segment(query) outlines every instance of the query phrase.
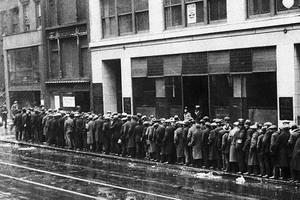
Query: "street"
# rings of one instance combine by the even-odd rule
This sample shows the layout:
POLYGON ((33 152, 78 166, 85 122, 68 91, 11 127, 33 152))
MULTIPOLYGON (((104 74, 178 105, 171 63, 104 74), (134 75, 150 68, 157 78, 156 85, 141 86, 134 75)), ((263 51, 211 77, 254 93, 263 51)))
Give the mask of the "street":
MULTIPOLYGON (((215 172, 213 174, 194 170, 182 166, 179 170, 168 165, 164 165, 153 163, 151 165, 137 162, 129 162, 125 160, 104 158, 67 152, 51 150, 15 144, 5 143, 0 143, 0 175, 1 179, 0 186, 0 199, 213 199, 300 199, 300 189, 292 185, 276 183, 272 183, 247 179, 245 184, 237 184, 236 177, 230 176, 215 172)), ((11 135, 10 133, 1 131, 1 137, 7 137, 11 135)))

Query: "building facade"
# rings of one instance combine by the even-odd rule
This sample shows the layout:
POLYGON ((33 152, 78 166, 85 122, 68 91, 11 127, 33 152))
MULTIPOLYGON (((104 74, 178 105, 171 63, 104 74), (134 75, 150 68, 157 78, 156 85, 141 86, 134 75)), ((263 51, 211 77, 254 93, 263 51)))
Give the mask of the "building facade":
POLYGON ((284 6, 282 0, 242 0, 238 1, 218 0, 90 0, 90 8, 92 72, 93 100, 96 112, 111 111, 134 113, 140 112, 148 115, 152 114, 158 117, 170 117, 176 114, 181 115, 185 105, 192 113, 195 105, 200 105, 204 115, 215 117, 230 116, 233 121, 241 117, 260 122, 270 121, 277 124, 283 120, 300 121, 299 81, 300 63, 299 65, 300 33, 299 0, 294 0, 293 6, 288 9, 284 6))
POLYGON ((45 0, 44 4, 45 14, 44 45, 45 43, 45 60, 46 64, 45 71, 46 75, 45 86, 45 92, 44 97, 46 107, 56 108, 73 109, 77 105, 81 105, 83 111, 90 111, 92 106, 90 102, 90 76, 91 72, 90 67, 90 55, 88 47, 89 40, 88 5, 88 0, 45 0))
POLYGON ((0 5, 7 7, 0 12, 1 20, 1 31, 3 55, 1 62, 1 67, 4 72, 0 74, 5 76, 5 81, 6 101, 7 105, 14 101, 18 101, 19 105, 23 107, 32 107, 36 105, 40 105, 41 95, 43 88, 42 84, 43 80, 43 53, 42 30, 41 0, 16 0, 14 1, 2 1, 0 5))

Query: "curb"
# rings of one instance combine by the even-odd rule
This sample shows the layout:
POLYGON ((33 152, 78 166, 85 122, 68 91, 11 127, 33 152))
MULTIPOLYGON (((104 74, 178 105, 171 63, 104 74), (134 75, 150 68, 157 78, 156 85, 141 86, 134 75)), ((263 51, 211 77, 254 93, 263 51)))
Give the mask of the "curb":
MULTIPOLYGON (((237 178, 241 176, 241 175, 233 173, 221 171, 205 169, 179 165, 173 164, 165 164, 163 163, 146 160, 138 159, 127 158, 118 156, 103 154, 96 153, 92 152, 88 152, 68 149, 51 146, 20 141, 10 140, 0 139, 0 143, 7 143, 34 147, 39 148, 51 150, 61 151, 63 152, 74 153, 82 155, 86 155, 95 157, 104 158, 115 160, 118 160, 130 162, 152 166, 154 165, 165 168, 175 170, 179 170, 191 172, 196 173, 204 172, 205 173, 211 172, 215 174, 217 174, 224 177, 237 178)), ((275 179, 276 180, 272 179, 265 178, 246 175, 243 175, 246 180, 264 183, 281 184, 281 185, 294 186, 299 187, 300 185, 299 183, 289 183, 291 182, 275 179)))

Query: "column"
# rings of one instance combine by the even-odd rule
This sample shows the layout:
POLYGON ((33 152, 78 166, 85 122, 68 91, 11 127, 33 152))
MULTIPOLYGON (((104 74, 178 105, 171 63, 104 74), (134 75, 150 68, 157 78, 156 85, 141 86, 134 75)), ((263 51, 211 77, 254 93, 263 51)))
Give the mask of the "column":
POLYGON ((132 91, 132 87, 131 68, 131 59, 130 57, 126 57, 121 59, 121 66, 122 92, 122 104, 123 110, 124 112, 128 112, 133 113, 133 108, 132 91), (130 103, 129 101, 130 99, 130 103))
POLYGON ((278 107, 278 120, 279 118, 278 124, 281 125, 283 119, 284 120, 296 121, 295 112, 295 104, 297 103, 295 100, 295 55, 294 44, 292 43, 285 43, 277 46, 276 56, 277 58, 277 85, 278 107), (292 105, 284 105, 284 103, 280 104, 279 99, 285 97, 292 98, 292 105), (292 112, 292 119, 285 119, 281 117, 284 113, 286 115, 292 112), (289 110, 289 106, 293 107, 291 112, 289 112, 289 110), (282 112, 280 114, 280 112, 281 107, 282 108, 282 112))
POLYGON ((247 1, 245 0, 231 1, 233 0, 227 0, 227 22, 228 24, 241 23, 245 21, 247 17, 247 1))
POLYGON ((159 33, 163 32, 165 28, 164 21, 164 5, 163 0, 149 0, 149 19, 150 33, 159 33))
POLYGON ((90 0, 89 3, 89 9, 90 27, 90 31, 91 43, 100 41, 102 37, 102 30, 101 15, 100 0, 90 0))

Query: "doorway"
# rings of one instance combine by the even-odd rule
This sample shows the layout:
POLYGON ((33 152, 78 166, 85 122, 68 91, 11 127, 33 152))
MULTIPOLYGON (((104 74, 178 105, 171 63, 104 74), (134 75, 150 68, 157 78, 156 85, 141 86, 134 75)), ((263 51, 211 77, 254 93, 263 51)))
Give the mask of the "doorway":
POLYGON ((192 113, 193 116, 195 105, 200 105, 203 117, 204 116, 209 116, 209 112, 208 89, 209 88, 208 83, 208 76, 191 76, 187 77, 183 77, 183 94, 184 106, 188 106, 188 111, 192 113))
POLYGON ((122 111, 122 92, 121 71, 121 63, 120 59, 115 59, 117 60, 111 60, 103 61, 103 90, 104 98, 103 96, 104 106, 104 112, 108 111, 121 113, 122 111))

